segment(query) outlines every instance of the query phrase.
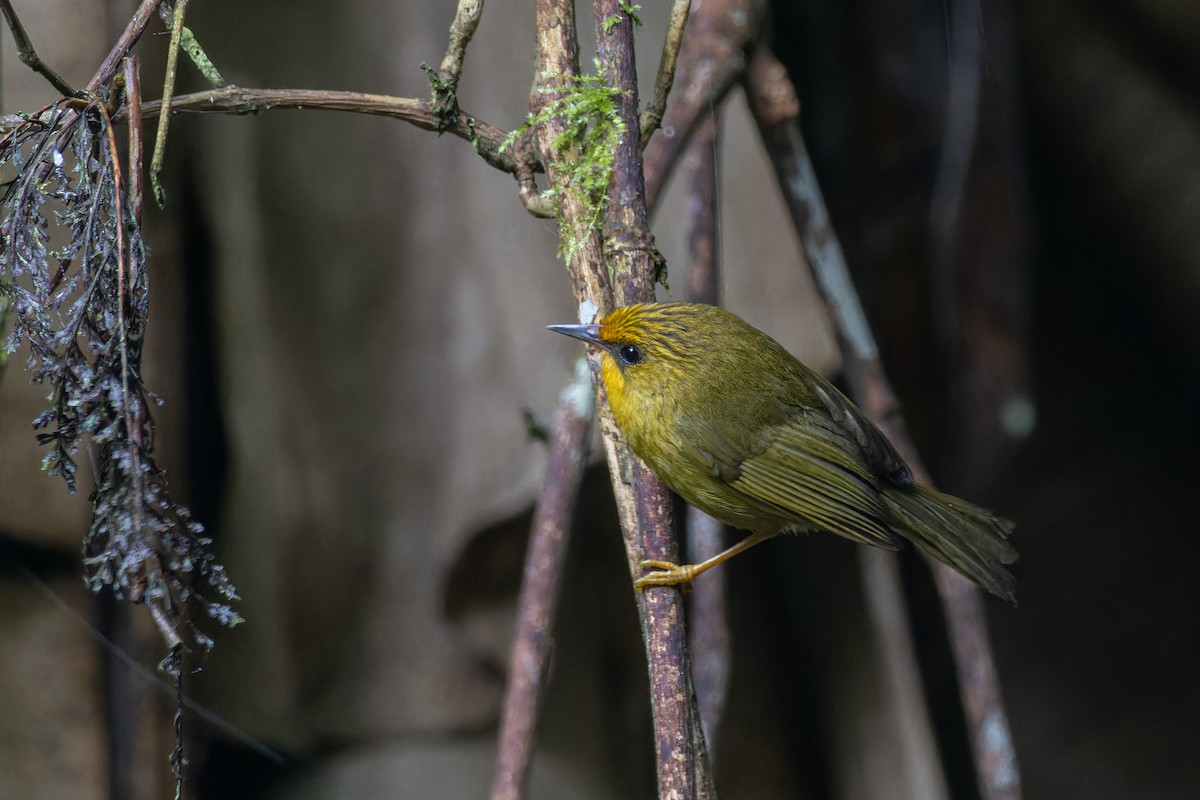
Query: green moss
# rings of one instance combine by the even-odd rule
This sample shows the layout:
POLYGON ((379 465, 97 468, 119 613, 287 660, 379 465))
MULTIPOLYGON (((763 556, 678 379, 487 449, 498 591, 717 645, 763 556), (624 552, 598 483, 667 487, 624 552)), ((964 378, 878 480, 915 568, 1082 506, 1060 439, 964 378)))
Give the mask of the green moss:
POLYGON ((459 113, 456 94, 453 86, 441 76, 439 72, 427 63, 422 63, 418 66, 426 75, 431 87, 432 103, 431 109, 437 120, 437 129, 439 133, 457 122, 459 113))
MULTIPOLYGON (((601 229, 608 202, 608 191, 616 149, 627 129, 618 114, 618 102, 622 90, 609 85, 598 62, 596 62, 597 74, 593 76, 551 76, 563 79, 570 85, 565 89, 543 89, 546 93, 563 91, 562 96, 546 104, 535 114, 531 114, 521 127, 509 134, 501 149, 508 149, 520 137, 536 126, 559 120, 564 128, 553 143, 555 150, 565 157, 550 166, 567 174, 567 183, 583 200, 587 210, 587 232, 601 229)), ((578 237, 566 227, 559 210, 561 256, 568 258, 583 246, 586 234, 578 237)), ((557 205, 556 190, 551 189, 548 197, 557 205)))
POLYGON ((644 24, 637 14, 641 9, 640 5, 623 0, 618 0, 618 7, 629 16, 634 26, 640 27, 644 24))
POLYGON ((180 47, 189 57, 194 65, 211 85, 219 87, 225 84, 223 77, 202 48, 193 33, 188 27, 184 26, 181 31, 180 47))

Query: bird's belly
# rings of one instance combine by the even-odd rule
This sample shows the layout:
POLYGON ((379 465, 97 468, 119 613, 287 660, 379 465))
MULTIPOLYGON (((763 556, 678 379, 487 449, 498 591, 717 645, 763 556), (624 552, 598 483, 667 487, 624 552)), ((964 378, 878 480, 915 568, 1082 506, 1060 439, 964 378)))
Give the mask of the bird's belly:
POLYGON ((718 477, 714 477, 707 469, 686 459, 679 457, 665 460, 655 459, 646 459, 649 466, 664 483, 687 502, 727 525, 742 530, 766 533, 773 533, 796 524, 795 520, 773 515, 769 510, 750 501, 718 477))

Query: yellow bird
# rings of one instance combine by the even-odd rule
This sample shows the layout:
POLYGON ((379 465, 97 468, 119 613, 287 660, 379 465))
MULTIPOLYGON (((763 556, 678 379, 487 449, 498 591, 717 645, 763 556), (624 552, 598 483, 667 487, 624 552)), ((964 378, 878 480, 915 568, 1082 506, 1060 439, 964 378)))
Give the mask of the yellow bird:
POLYGON ((730 526, 751 532, 749 536, 715 557, 691 566, 655 561, 641 562, 650 571, 636 582, 637 587, 689 583, 696 575, 779 533, 825 530, 859 542, 895 551, 904 538, 1008 602, 1015 602, 1015 580, 1002 565, 1014 562, 1018 554, 1007 541, 1014 524, 972 504, 915 483, 910 470, 886 438, 854 404, 825 379, 802 364, 773 339, 722 308, 692 303, 653 303, 620 307, 592 325, 550 325, 549 329, 584 341, 602 352, 602 377, 616 422, 635 453, 682 499, 730 526))

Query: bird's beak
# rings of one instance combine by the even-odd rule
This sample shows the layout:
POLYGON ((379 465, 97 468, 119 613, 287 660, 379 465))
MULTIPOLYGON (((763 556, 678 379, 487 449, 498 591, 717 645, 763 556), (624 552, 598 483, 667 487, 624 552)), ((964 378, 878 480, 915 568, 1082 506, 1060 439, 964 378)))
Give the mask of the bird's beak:
POLYGON ((555 324, 546 326, 546 329, 572 337, 602 348, 608 347, 608 343, 603 341, 600 337, 600 324, 555 324))

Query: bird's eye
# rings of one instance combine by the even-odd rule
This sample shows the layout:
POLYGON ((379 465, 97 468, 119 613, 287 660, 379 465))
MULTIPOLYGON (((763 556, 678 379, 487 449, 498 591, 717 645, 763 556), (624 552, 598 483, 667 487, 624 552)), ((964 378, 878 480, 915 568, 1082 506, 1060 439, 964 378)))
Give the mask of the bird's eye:
POLYGON ((634 365, 640 363, 643 359, 643 353, 636 345, 624 345, 619 348, 618 354, 624 363, 628 365, 634 365))

